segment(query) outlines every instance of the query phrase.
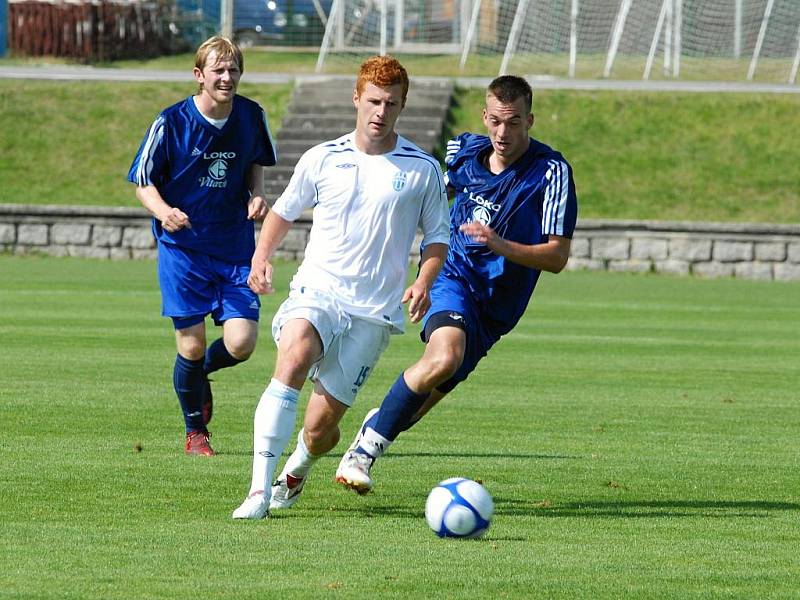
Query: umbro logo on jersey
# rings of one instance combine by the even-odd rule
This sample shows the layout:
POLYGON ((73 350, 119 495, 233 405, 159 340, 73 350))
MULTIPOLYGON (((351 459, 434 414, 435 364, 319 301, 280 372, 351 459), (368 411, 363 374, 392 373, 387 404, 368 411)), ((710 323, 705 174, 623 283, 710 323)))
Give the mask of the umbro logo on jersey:
POLYGON ((202 154, 202 153, 199 149, 195 147, 192 152, 191 155, 192 156, 198 156, 202 154))
POLYGON ((338 168, 345 169, 349 169, 357 166, 353 163, 343 163, 341 164, 337 164, 336 167, 338 168))
POLYGON ((266 458, 271 458, 276 456, 272 453, 268 451, 260 451, 259 454, 260 455, 266 458))

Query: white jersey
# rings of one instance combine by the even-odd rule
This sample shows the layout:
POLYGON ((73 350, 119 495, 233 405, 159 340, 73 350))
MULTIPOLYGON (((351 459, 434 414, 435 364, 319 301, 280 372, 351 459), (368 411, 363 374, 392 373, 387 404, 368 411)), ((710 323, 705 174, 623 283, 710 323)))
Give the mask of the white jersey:
POLYGON ((307 287, 328 292, 337 298, 345 311, 352 315, 390 325, 398 332, 404 331, 403 309, 400 302, 405 288, 410 251, 418 226, 423 232, 422 247, 435 243, 449 244, 448 206, 444 181, 437 161, 400 135, 393 151, 378 155, 369 155, 357 150, 352 132, 335 140, 318 145, 305 152, 297 164, 288 186, 272 208, 282 218, 294 222, 305 209, 313 208, 313 222, 303 261, 291 284, 292 288, 307 287))

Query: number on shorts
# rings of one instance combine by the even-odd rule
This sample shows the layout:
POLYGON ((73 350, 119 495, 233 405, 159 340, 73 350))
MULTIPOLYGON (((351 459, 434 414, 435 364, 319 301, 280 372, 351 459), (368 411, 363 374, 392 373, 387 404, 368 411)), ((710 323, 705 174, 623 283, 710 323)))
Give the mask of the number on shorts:
POLYGON ((362 366, 359 374, 356 380, 353 385, 357 387, 361 387, 365 381, 372 367, 366 366, 362 366))

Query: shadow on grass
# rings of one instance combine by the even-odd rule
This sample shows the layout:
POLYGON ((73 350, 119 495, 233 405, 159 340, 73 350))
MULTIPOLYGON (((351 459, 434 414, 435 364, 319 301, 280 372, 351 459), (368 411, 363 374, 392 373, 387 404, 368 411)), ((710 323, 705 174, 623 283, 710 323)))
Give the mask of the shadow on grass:
MULTIPOLYGON (((776 512, 800 512, 800 504, 783 502, 753 501, 711 501, 699 500, 607 502, 597 502, 554 504, 550 505, 545 502, 528 502, 495 497, 495 516, 505 517, 524 516, 550 518, 618 518, 622 519, 637 518, 716 518, 767 517, 776 512)), ((422 513, 421 509, 411 509, 408 505, 390 504, 359 504, 359 499, 353 497, 353 502, 346 505, 327 506, 323 509, 306 507, 296 512, 276 512, 281 518, 319 512, 328 516, 351 517, 355 515, 364 518, 396 517, 418 519, 422 513)), ((424 500, 424 494, 415 494, 424 500)))
MULTIPOLYGON (((416 458, 496 458, 519 459, 527 460, 531 459, 540 460, 578 460, 586 457, 571 455, 527 454, 500 452, 464 452, 460 453, 454 452, 431 452, 392 452, 380 458, 381 461, 397 459, 416 458)), ((235 450, 230 451, 217 451, 217 455, 232 456, 252 456, 252 450, 247 451, 235 450)), ((339 453, 335 450, 320 460, 325 460, 333 458, 338 462, 344 452, 339 453)))
POLYGON ((538 502, 529 502, 495 497, 496 514, 508 516, 531 516, 565 518, 575 517, 630 518, 686 518, 718 518, 769 517, 770 513, 783 512, 800 512, 800 503, 757 501, 666 500, 660 501, 600 501, 578 502, 561 504, 544 501, 538 502))
MULTIPOLYGON (((581 456, 573 456, 566 454, 524 454, 504 452, 392 452, 381 457, 380 461, 410 458, 509 458, 525 460, 580 460, 587 457, 581 456)), ((253 450, 217 450, 217 456, 253 456, 253 450)), ((344 449, 339 453, 335 450, 325 455, 322 460, 335 459, 337 463, 344 453, 344 449)))
POLYGON ((392 452, 379 459, 383 460, 395 458, 418 458, 422 457, 443 458, 499 458, 522 459, 555 460, 576 460, 585 458, 581 456, 567 455, 527 454, 500 452, 396 452, 392 452))

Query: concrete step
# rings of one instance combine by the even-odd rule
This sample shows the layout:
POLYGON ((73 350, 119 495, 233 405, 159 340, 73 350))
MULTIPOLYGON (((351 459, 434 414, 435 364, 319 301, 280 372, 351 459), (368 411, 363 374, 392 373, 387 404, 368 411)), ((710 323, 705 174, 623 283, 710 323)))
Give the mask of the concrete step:
MULTIPOLYGON (((333 116, 355 116, 355 110, 351 100, 342 101, 318 102, 305 100, 298 102, 292 102, 292 116, 322 115, 333 116)), ((416 117, 435 117, 443 120, 447 118, 449 107, 445 102, 433 103, 427 105, 413 104, 409 102, 402 112, 401 118, 416 117)))
MULTIPOLYGON (((282 120, 282 129, 298 130, 331 129, 339 129, 345 132, 355 127, 355 114, 347 117, 332 115, 317 114, 295 115, 290 113, 282 120)), ((396 128, 400 132, 403 128, 411 130, 429 130, 440 132, 442 127, 442 120, 435 117, 417 117, 401 115, 397 122, 396 128)))
MULTIPOLYGON (((279 162, 277 166, 267 169, 265 175, 265 184, 267 195, 271 202, 284 190, 302 153, 314 145, 340 137, 354 129, 356 117, 352 96, 355 77, 307 81, 302 81, 296 85, 277 140, 279 162)), ((439 141, 452 99, 453 87, 451 82, 416 80, 412 78, 407 104, 396 125, 396 131, 431 154, 439 141)))
POLYGON ((275 201, 283 192, 288 184, 288 180, 277 183, 271 183, 267 180, 265 183, 265 193, 268 204, 272 205, 275 201))
MULTIPOLYGON (((309 142, 309 148, 313 145, 334 139, 352 131, 355 126, 354 122, 343 122, 337 127, 328 126, 323 129, 317 129, 313 127, 300 128, 296 127, 284 128, 278 142, 279 153, 283 141, 287 140, 309 142), (321 132, 331 133, 326 137, 322 136, 321 132)), ((400 123, 396 128, 397 132, 418 145, 429 153, 437 144, 441 131, 433 126, 423 127, 409 126, 400 123)))
MULTIPOLYGON (((339 102, 352 101, 353 90, 355 81, 350 82, 330 81, 298 84, 293 91, 292 102, 339 102)), ((453 83, 432 82, 431 84, 417 82, 412 79, 407 100, 407 106, 419 104, 435 104, 448 103, 454 91, 453 83)))
MULTIPOLYGON (((289 142, 290 145, 286 145, 278 144, 278 150, 279 160, 283 163, 282 158, 284 154, 293 154, 299 156, 306 150, 314 145, 334 139, 332 136, 328 138, 316 140, 298 140, 294 142, 289 142)), ((428 131, 418 135, 413 132, 403 131, 399 131, 402 135, 414 143, 427 153, 432 154, 437 146, 438 142, 438 136, 432 135, 428 131)))
POLYGON ((285 186, 294 170, 294 165, 279 165, 266 168, 265 170, 266 183, 283 181, 285 186))
MULTIPOLYGON (((351 77, 340 77, 316 78, 298 81, 297 87, 303 88, 324 89, 344 89, 351 90, 355 87, 356 81, 356 76, 351 77)), ((417 90, 423 90, 427 92, 446 91, 452 91, 454 85, 452 81, 437 78, 433 79, 410 77, 410 89, 417 90)))
MULTIPOLYGON (((323 94, 328 96, 342 99, 346 97, 352 98, 355 87, 354 85, 349 85, 345 87, 339 86, 298 83, 292 92, 292 98, 301 98, 307 95, 316 95, 323 94)), ((408 98, 417 98, 421 100, 447 97, 452 94, 454 86, 421 87, 412 83, 408 92, 408 98)))
MULTIPOLYGON (((295 146, 287 146, 287 152, 302 146, 307 149, 318 143, 335 139, 353 130, 355 126, 355 119, 348 128, 323 128, 286 130, 282 129, 278 135, 276 141, 279 153, 284 144, 295 144, 295 146)), ((396 131, 417 143, 421 140, 427 143, 434 143, 438 141, 440 132, 427 128, 420 128, 408 127, 403 124, 399 124, 396 131)))
MULTIPOLYGON (((331 135, 327 137, 310 136, 306 139, 291 137, 285 137, 292 134, 288 131, 283 137, 279 137, 277 141, 278 154, 280 164, 287 164, 287 161, 299 159, 303 152, 316 145, 334 139, 347 132, 336 130, 334 134, 331 130, 331 135)), ((419 146, 425 152, 432 153, 437 145, 439 136, 431 130, 405 130, 398 128, 399 133, 419 146)))

